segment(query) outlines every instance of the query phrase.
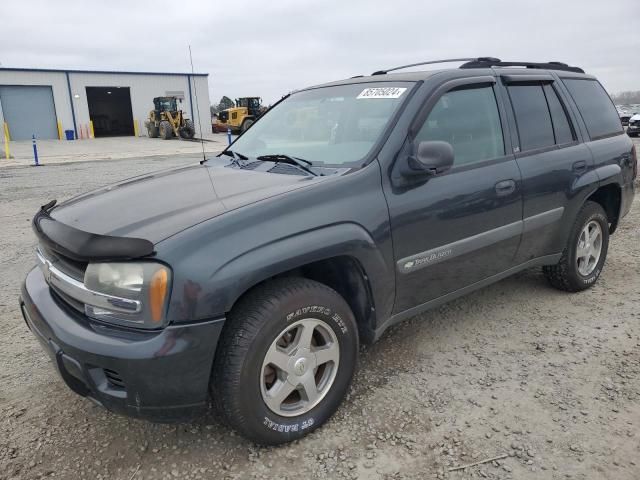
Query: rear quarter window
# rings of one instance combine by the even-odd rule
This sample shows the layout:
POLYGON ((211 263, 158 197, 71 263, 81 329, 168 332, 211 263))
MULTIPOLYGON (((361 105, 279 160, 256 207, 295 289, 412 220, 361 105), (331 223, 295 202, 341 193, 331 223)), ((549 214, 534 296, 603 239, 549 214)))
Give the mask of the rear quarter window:
POLYGON ((612 135, 623 133, 623 129, 616 109, 608 95, 602 86, 598 81, 590 79, 569 79, 565 78, 563 81, 575 102, 585 123, 591 139, 596 139, 612 135))

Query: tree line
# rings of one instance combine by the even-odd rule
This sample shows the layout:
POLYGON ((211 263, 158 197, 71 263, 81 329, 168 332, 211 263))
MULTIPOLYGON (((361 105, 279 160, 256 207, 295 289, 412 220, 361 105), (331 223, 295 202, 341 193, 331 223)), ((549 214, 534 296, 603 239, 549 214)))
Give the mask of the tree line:
POLYGON ((235 105, 234 101, 227 96, 223 96, 218 103, 219 104, 211 105, 210 107, 211 115, 217 114, 219 112, 226 109, 234 107, 235 105))
POLYGON ((619 105, 630 104, 640 104, 640 91, 627 91, 617 94, 612 94, 611 97, 615 104, 619 105))

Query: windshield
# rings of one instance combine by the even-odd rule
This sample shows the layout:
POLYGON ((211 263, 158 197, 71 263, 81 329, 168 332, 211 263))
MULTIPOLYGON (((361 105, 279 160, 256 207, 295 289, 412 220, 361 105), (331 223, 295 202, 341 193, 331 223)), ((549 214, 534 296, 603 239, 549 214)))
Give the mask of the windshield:
POLYGON ((157 110, 166 111, 172 111, 176 110, 176 103, 175 99, 168 98, 164 98, 162 99, 158 99, 156 102, 156 108, 157 110))
POLYGON ((408 95, 412 83, 405 82, 365 83, 324 87, 295 93, 271 109, 250 129, 233 143, 232 148, 234 152, 251 157, 280 154, 305 159, 315 164, 344 165, 363 160, 373 147, 401 103, 408 95))

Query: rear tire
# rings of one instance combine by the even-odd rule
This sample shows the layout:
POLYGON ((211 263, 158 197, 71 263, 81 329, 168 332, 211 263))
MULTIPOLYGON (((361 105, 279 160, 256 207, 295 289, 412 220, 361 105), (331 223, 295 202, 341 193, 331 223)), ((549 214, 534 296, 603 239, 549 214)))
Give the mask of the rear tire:
POLYGON ((254 120, 250 119, 246 119, 242 124, 241 129, 241 133, 244 133, 254 122, 254 120))
POLYGON ((355 319, 345 300, 332 289, 320 283, 302 278, 284 278, 271 281, 255 288, 238 301, 228 316, 216 354, 210 386, 211 394, 218 411, 230 426, 250 440, 262 445, 275 445, 301 438, 327 421, 340 405, 349 387, 355 368, 358 350, 358 334, 355 319))
POLYGON ((179 131, 180 137, 184 139, 193 139, 193 138, 195 134, 195 129, 192 122, 189 120, 185 120, 185 124, 184 125, 179 131))
POLYGON ((569 235, 568 243, 563 252, 560 261, 555 265, 543 267, 543 273, 551 285, 558 289, 571 292, 575 292, 587 289, 595 284, 600 275, 606 259, 609 241, 609 225, 606 213, 598 203, 587 201, 579 212, 569 235))
POLYGON ((165 120, 166 121, 161 121, 159 125, 159 132, 161 137, 166 140, 171 139, 173 135, 173 130, 170 122, 165 120))

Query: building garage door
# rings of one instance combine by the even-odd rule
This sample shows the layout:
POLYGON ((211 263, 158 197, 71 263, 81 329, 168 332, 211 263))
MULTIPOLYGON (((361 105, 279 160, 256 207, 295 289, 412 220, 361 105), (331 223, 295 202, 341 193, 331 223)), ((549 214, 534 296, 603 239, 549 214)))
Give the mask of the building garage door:
POLYGON ((58 139, 57 122, 51 86, 0 86, 0 102, 5 122, 8 123, 11 140, 30 140, 34 134, 40 139, 58 139))

